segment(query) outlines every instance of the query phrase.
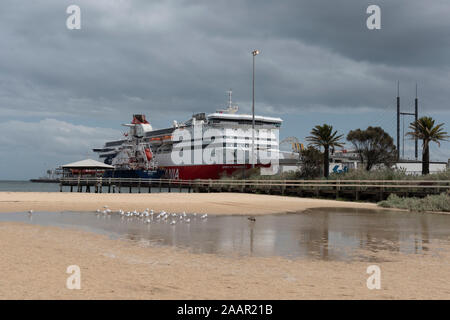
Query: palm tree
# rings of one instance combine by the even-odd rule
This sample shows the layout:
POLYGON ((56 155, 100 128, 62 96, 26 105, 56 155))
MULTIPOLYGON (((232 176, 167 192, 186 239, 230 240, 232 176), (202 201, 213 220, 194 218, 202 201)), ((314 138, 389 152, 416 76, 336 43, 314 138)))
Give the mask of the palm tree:
POLYGON ((446 132, 443 131, 443 123, 439 124, 435 126, 435 120, 430 117, 422 117, 416 121, 412 122, 409 127, 412 131, 408 132, 407 135, 416 138, 423 140, 422 163, 422 174, 424 175, 429 174, 429 163, 430 159, 429 142, 436 142, 440 147, 440 141, 446 141, 449 137, 446 132))
POLYGON ((324 147, 324 158, 323 162, 324 168, 324 176, 328 179, 329 173, 329 152, 330 148, 340 147, 344 145, 338 141, 344 136, 342 135, 337 135, 337 131, 333 132, 333 128, 331 125, 323 124, 322 126, 318 125, 315 126, 310 133, 312 135, 305 138, 313 145, 319 147, 324 147))

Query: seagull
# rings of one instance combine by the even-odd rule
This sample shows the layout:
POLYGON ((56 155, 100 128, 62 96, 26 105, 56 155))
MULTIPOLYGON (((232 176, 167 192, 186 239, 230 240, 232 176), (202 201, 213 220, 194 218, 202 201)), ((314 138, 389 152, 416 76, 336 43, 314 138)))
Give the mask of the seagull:
POLYGON ((33 214, 33 210, 29 210, 29 213, 30 215, 33 214))
POLYGON ((151 223, 151 220, 149 219, 147 219, 143 222, 147 223, 151 223))
POLYGON ((100 213, 101 212, 99 208, 98 210, 97 208, 96 213, 100 213))
POLYGON ((190 223, 190 219, 189 218, 184 220, 186 223, 190 223))
POLYGON ((248 217, 248 221, 249 220, 253 222, 254 222, 257 220, 253 217, 248 217))
POLYGON ((206 219, 208 215, 206 214, 205 214, 201 216, 201 219, 206 219))
POLYGON ((173 219, 170 223, 170 225, 175 225, 176 223, 175 219, 174 221, 173 219))
POLYGON ((106 205, 102 208, 106 208, 105 209, 109 207, 106 205))

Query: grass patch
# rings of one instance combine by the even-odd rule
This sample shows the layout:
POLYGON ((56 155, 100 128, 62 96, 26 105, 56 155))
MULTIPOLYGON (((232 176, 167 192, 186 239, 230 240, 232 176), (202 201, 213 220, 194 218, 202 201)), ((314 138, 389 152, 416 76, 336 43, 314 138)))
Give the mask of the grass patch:
POLYGON ((411 211, 417 211, 421 212, 428 211, 433 211, 450 212, 450 197, 447 193, 443 193, 439 195, 429 195, 424 198, 406 197, 400 197, 394 194, 390 195, 387 200, 383 201, 377 203, 377 205, 385 208, 392 208, 407 209, 411 211))

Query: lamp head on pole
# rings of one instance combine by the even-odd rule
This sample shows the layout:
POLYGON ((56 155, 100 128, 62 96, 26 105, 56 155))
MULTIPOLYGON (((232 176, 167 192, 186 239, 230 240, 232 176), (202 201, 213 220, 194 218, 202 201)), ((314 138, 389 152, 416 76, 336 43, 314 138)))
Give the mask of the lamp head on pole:
POLYGON ((260 53, 259 50, 254 50, 253 52, 252 50, 252 55, 255 56, 259 54, 260 53))

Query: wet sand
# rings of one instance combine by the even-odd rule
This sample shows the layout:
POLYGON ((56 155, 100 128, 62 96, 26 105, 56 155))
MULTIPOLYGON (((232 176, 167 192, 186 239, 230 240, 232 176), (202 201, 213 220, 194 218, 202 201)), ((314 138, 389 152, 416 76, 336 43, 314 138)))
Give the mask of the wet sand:
POLYGON ((214 214, 250 214, 254 215, 301 211, 312 208, 360 208, 379 209, 376 204, 316 199, 251 194, 229 193, 164 193, 142 194, 101 194, 45 192, 0 192, 0 212, 18 212, 31 210, 55 212, 60 211, 94 211, 107 205, 113 210, 142 210, 149 208, 159 210, 182 212, 181 211, 214 214))
POLYGON ((251 257, 246 258, 224 257, 211 254, 195 254, 179 249, 163 247, 146 247, 142 244, 124 240, 112 240, 97 234, 63 228, 35 226, 19 223, 0 223, 0 242, 2 246, 0 253, 0 299, 7 299, 450 299, 450 249, 448 243, 442 243, 440 251, 413 255, 373 252, 374 259, 381 259, 388 262, 354 262, 325 261, 306 259, 290 260, 278 257, 263 258, 251 257), (371 263, 381 267, 381 290, 368 290, 366 284, 367 276, 366 269, 371 263), (78 265, 81 270, 81 290, 68 290, 65 286, 67 277, 66 270, 69 265, 78 265))

